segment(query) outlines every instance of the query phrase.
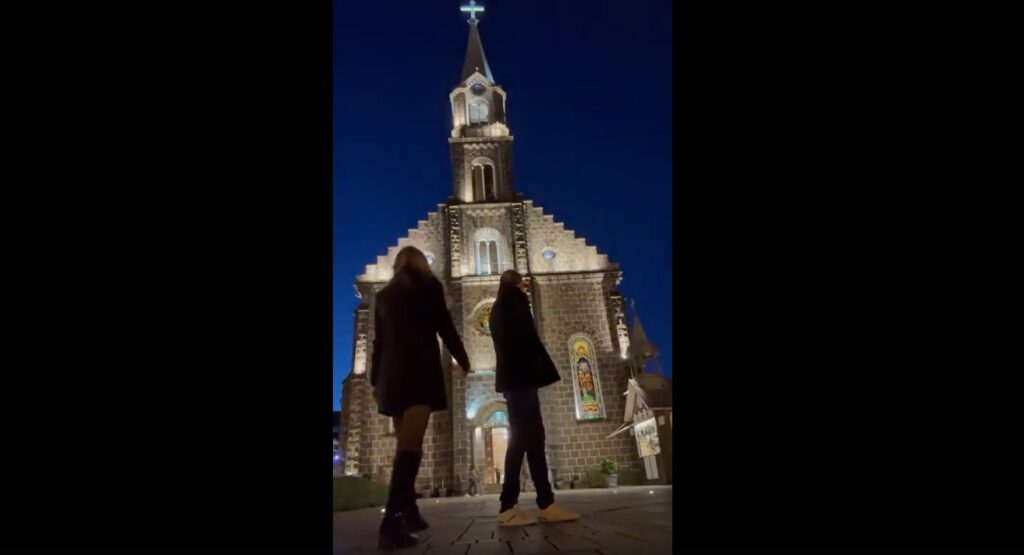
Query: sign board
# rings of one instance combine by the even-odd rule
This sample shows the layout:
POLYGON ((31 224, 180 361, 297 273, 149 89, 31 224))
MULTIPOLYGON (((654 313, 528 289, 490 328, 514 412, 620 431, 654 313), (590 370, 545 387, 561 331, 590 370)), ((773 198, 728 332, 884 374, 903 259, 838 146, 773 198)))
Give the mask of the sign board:
POLYGON ((653 417, 635 424, 634 429, 640 457, 645 457, 660 454, 660 448, 656 420, 653 417))

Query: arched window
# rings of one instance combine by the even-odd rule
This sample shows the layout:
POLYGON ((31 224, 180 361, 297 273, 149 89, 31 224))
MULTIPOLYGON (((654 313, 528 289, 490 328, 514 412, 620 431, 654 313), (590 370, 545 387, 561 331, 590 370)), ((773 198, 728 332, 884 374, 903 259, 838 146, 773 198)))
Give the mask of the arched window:
POLYGON ((495 91, 493 95, 493 99, 495 104, 495 117, 496 121, 502 122, 506 122, 505 105, 505 97, 499 92, 495 91))
POLYGON ((481 241, 477 242, 477 274, 482 275, 491 275, 500 273, 502 271, 500 262, 499 253, 496 241, 481 241))
POLYGON ((470 103, 469 108, 469 120, 471 124, 480 123, 487 123, 489 115, 489 107, 486 101, 479 99, 470 103))
POLYGON ((487 158, 480 158, 472 162, 471 171, 471 183, 472 187, 473 201, 477 202, 488 201, 495 201, 498 197, 497 193, 496 172, 493 162, 487 158))
POLYGON ((486 165, 483 170, 484 176, 484 191, 486 200, 497 200, 494 165, 486 165))
POLYGON ((502 258, 503 250, 503 241, 500 234, 495 229, 489 228, 484 228, 477 231, 474 235, 474 250, 476 265, 476 275, 491 275, 500 274, 503 270, 502 258))
POLYGON ((571 337, 569 341, 571 368, 575 396, 576 416, 577 420, 598 420, 604 418, 604 410, 595 350, 591 341, 586 335, 576 334, 571 337))
POLYGON ((467 111, 465 94, 460 92, 455 95, 452 101, 453 127, 457 127, 467 124, 467 111))
POLYGON ((484 178, 484 167, 480 165, 474 165, 472 168, 473 199, 477 201, 481 201, 485 199, 484 178))

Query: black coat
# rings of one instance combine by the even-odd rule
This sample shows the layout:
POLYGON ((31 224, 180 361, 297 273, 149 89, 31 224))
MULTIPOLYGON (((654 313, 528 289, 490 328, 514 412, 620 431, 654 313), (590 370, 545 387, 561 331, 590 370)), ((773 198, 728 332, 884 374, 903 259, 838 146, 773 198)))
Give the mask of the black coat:
POLYGON ((496 392, 527 389, 538 389, 556 382, 561 379, 556 367, 541 341, 537 332, 525 293, 513 286, 503 287, 499 290, 498 299, 492 308, 489 324, 496 354, 496 392))
POLYGON ((432 276, 428 279, 413 284, 402 280, 395 280, 376 294, 375 331, 370 378, 374 391, 379 413, 389 416, 399 415, 412 405, 425 404, 435 411, 447 409, 446 390, 437 335, 441 337, 449 351, 464 369, 468 368, 469 362, 462 342, 454 327, 446 305, 442 284, 432 276))

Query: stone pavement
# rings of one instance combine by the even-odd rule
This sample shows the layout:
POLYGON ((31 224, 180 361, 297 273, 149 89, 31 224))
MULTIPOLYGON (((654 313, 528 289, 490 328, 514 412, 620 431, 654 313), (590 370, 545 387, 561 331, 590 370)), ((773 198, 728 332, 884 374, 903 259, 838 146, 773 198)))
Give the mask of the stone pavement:
MULTIPOLYGON (((498 496, 493 494, 468 498, 419 499, 420 511, 432 527, 420 534, 420 544, 413 548, 396 551, 397 555, 430 555, 541 554, 556 553, 618 555, 667 555, 671 553, 672 511, 672 486, 636 486, 613 489, 565 490, 556 491, 556 498, 561 505, 584 514, 580 520, 568 523, 542 524, 516 528, 497 527, 498 496)), ((382 508, 334 513, 334 555, 377 553, 376 543, 382 508)), ((535 494, 531 492, 520 495, 520 506, 529 512, 536 512, 535 494)))

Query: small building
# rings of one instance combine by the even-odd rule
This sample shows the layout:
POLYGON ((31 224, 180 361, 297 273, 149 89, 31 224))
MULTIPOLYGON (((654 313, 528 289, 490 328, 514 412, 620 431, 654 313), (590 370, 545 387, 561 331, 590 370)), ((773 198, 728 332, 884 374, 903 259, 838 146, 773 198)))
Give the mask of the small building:
POLYGON ((668 484, 672 484, 672 400, 671 381, 657 374, 645 373, 629 380, 626 395, 626 425, 631 428, 646 475, 648 482, 668 484))
POLYGON ((646 483, 672 484, 672 391, 671 380, 661 375, 644 371, 648 362, 657 356, 658 350, 646 337, 634 305, 634 324, 630 334, 629 358, 632 364, 632 377, 628 379, 625 395, 624 424, 607 437, 611 438, 628 430, 634 438, 644 470, 646 483))

